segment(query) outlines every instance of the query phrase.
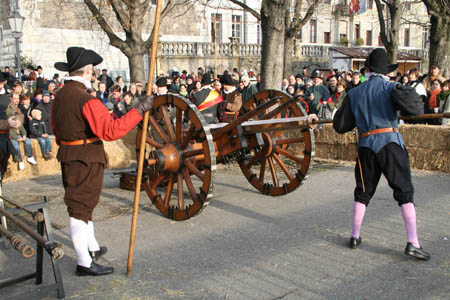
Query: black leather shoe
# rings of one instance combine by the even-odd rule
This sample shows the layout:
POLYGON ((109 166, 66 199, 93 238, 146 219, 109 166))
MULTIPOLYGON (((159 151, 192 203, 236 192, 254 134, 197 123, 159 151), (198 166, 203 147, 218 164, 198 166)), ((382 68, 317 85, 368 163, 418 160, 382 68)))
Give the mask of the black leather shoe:
POLYGON ((354 249, 358 248, 361 243, 362 240, 361 237, 357 238, 351 237, 350 241, 349 242, 349 248, 354 249))
POLYGON ((102 246, 101 245, 100 250, 96 251, 89 251, 89 253, 92 259, 95 261, 102 256, 107 253, 107 247, 102 246))
POLYGON ((412 243, 408 242, 405 249, 405 254, 416 258, 422 260, 430 260, 431 256, 430 254, 424 251, 422 247, 418 248, 414 247, 412 243))
POLYGON ((91 262, 91 264, 90 268, 85 267, 78 265, 77 266, 76 271, 76 275, 79 276, 99 276, 106 275, 110 274, 114 272, 114 268, 113 267, 103 266, 100 265, 95 263, 96 262, 91 262))

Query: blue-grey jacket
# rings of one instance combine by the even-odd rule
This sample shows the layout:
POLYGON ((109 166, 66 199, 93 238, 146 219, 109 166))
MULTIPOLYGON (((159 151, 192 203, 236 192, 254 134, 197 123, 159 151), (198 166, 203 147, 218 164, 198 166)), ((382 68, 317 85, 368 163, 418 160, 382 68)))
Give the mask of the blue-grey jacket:
MULTIPOLYGON (((333 127, 339 133, 344 133, 351 130, 356 126, 360 135, 371 130, 382 128, 398 128, 398 119, 397 110, 401 111, 403 115, 417 115, 424 112, 419 109, 421 100, 417 93, 407 87, 400 87, 398 83, 386 81, 383 77, 376 75, 372 75, 369 80, 355 88, 350 90, 347 95, 342 107, 337 112, 333 121, 333 127)), ((377 153, 387 144, 392 142, 404 147, 404 141, 402 135, 398 132, 389 132, 370 135, 359 139, 358 147, 367 147, 377 153)))

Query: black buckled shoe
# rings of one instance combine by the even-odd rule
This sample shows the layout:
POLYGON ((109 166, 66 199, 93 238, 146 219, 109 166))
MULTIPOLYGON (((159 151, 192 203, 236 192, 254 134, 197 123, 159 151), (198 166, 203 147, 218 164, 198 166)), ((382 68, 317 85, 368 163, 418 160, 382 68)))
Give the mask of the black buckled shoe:
POLYGON ((114 272, 114 268, 113 267, 103 266, 100 265, 95 263, 96 262, 91 262, 91 264, 90 268, 85 267, 78 265, 77 266, 76 271, 76 275, 79 276, 101 276, 110 274, 114 272))
POLYGON ((362 238, 361 237, 357 238, 351 237, 351 239, 349 241, 349 248, 354 249, 358 248, 362 241, 362 238))
POLYGON ((107 247, 101 246, 99 250, 97 251, 89 251, 89 253, 92 259, 95 261, 102 256, 107 253, 107 247))
POLYGON ((422 247, 418 248, 414 246, 413 245, 412 243, 408 242, 405 249, 405 254, 416 258, 422 260, 426 260, 426 261, 430 260, 431 256, 430 254, 424 251, 422 247))

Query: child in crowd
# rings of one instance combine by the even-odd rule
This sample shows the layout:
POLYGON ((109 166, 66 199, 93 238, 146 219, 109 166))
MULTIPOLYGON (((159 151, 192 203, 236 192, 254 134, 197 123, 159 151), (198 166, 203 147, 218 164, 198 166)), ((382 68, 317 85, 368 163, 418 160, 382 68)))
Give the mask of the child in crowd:
POLYGON ((37 138, 38 142, 39 142, 43 157, 46 161, 52 158, 51 154, 52 150, 51 141, 47 132, 45 121, 41 121, 42 116, 42 112, 36 108, 31 111, 32 120, 30 121, 30 125, 29 129, 31 138, 37 138))
POLYGON ((20 97, 20 102, 18 106, 20 108, 21 112, 24 116, 23 125, 25 129, 26 129, 28 134, 27 136, 29 136, 29 123, 32 118, 31 117, 31 112, 32 108, 31 103, 31 98, 29 94, 22 94, 20 97))
MULTIPOLYGON (((10 128, 10 137, 12 145, 14 150, 13 153, 14 160, 18 163, 19 170, 23 170, 26 166, 22 160, 22 156, 19 143, 24 142, 25 154, 27 157, 27 162, 35 166, 37 163, 33 155, 31 142, 27 136, 27 132, 22 124, 20 128, 10 128)), ((21 112, 19 106, 19 94, 12 94, 10 103, 6 111, 6 118, 15 117, 20 120, 23 125, 24 116, 21 112)))

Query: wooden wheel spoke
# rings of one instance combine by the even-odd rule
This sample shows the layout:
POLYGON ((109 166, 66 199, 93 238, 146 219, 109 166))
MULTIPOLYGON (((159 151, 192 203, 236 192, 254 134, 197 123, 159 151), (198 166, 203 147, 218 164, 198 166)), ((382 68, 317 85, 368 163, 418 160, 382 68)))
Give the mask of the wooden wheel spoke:
POLYGON ((196 150, 191 150, 185 151, 183 155, 184 155, 184 158, 188 158, 194 156, 200 155, 204 153, 204 150, 202 149, 194 149, 196 150))
POLYGON ((262 155, 262 153, 260 152, 256 152, 255 150, 255 153, 253 157, 246 166, 249 170, 253 165, 262 155))
POLYGON ((192 136, 194 132, 195 129, 194 124, 191 123, 191 124, 186 134, 183 138, 182 145, 181 143, 181 148, 182 150, 186 149, 187 146, 192 138, 192 136))
POLYGON ((183 177, 181 173, 178 173, 177 176, 177 183, 178 201, 178 209, 183 210, 184 210, 185 206, 183 188, 183 177))
POLYGON ((167 108, 166 106, 164 106, 160 107, 161 110, 163 115, 163 119, 168 132, 169 136, 171 142, 174 142, 176 138, 175 139, 175 134, 173 126, 168 113, 167 108))
POLYGON ((286 175, 288 178, 290 182, 291 180, 292 182, 293 178, 288 169, 279 156, 275 153, 273 153, 273 158, 274 158, 276 163, 279 165, 282 170, 286 175))
POLYGON ((176 142, 179 146, 182 142, 183 130, 183 122, 182 118, 183 112, 180 108, 176 108, 176 125, 175 123, 176 129, 176 142))
POLYGON ((302 165, 303 161, 303 160, 284 150, 277 146, 276 148, 275 146, 275 151, 280 154, 294 161, 300 165, 302 165))
POLYGON ((203 181, 204 179, 204 175, 201 171, 197 169, 191 161, 187 159, 184 160, 185 165, 190 172, 191 172, 201 180, 203 181))
POLYGON ((169 143, 170 141, 168 136, 166 135, 161 127, 152 115, 149 115, 149 120, 152 126, 158 134, 163 140, 165 143, 169 143))
POLYGON ((153 140, 152 138, 148 137, 146 139, 146 143, 150 144, 150 145, 155 147, 155 148, 159 149, 163 147, 163 145, 153 140))
POLYGON ((258 181, 262 183, 264 180, 266 164, 266 159, 263 158, 261 162, 261 165, 259 177, 258 181))
POLYGON ((186 183, 186 185, 188 189, 193 201, 194 201, 197 199, 197 195, 193 184, 190 176, 189 171, 187 168, 183 168, 182 173, 183 171, 183 176, 186 183))
POLYGON ((271 156, 270 155, 267 159, 272 176, 273 182, 275 187, 278 187, 278 178, 276 172, 275 166, 273 160, 271 156))
POLYGON ((170 177, 167 186, 166 193, 164 201, 164 205, 165 207, 169 207, 169 204, 174 183, 174 175, 170 175, 170 177))
POLYGON ((159 176, 152 182, 151 187, 154 191, 158 185, 164 180, 166 176, 162 175, 159 176))

